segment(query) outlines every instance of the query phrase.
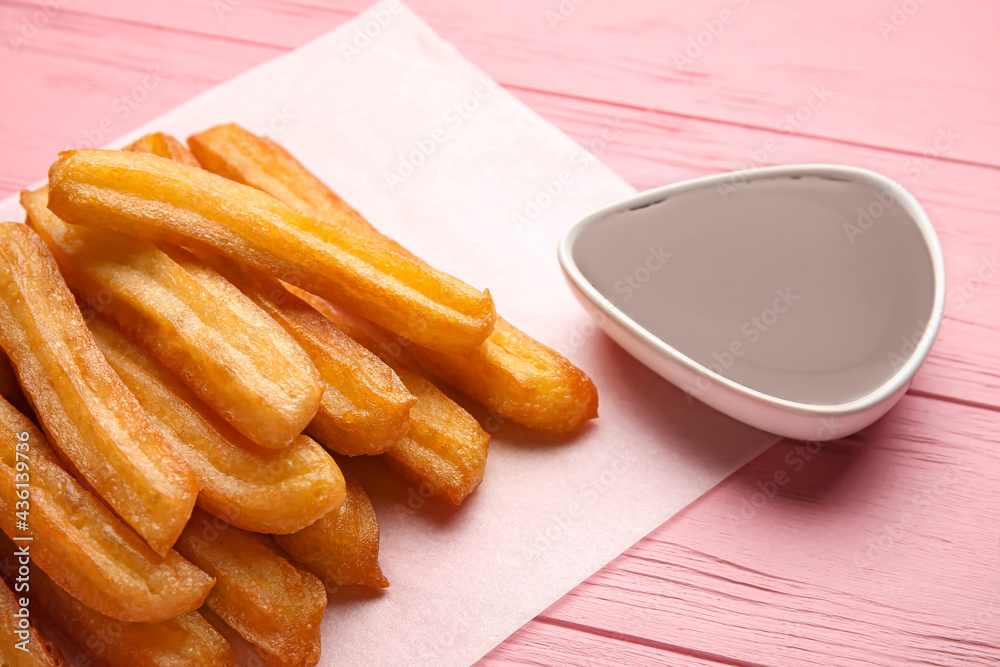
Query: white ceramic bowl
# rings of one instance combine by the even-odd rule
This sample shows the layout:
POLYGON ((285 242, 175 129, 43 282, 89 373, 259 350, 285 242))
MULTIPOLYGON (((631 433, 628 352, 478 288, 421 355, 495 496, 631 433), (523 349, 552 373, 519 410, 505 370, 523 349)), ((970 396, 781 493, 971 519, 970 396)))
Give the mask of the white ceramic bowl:
POLYGON ((848 435, 872 423, 900 399, 933 343, 944 311, 944 274, 939 242, 926 214, 911 194, 888 178, 863 169, 829 165, 799 165, 758 169, 692 180, 652 190, 599 210, 575 225, 562 240, 559 259, 574 294, 607 334, 649 367, 696 398, 744 422, 773 433, 803 440, 828 440, 848 435))

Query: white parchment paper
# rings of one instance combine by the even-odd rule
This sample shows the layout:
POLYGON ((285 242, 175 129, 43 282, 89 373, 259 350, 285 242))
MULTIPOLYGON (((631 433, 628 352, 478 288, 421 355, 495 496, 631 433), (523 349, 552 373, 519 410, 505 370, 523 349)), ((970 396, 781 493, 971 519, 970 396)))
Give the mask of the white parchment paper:
MULTIPOLYGON (((444 507, 403 484, 387 485, 380 471, 362 468, 382 526, 382 565, 393 586, 381 595, 334 595, 324 625, 323 665, 465 665, 476 661, 516 629, 777 440, 694 402, 634 360, 598 331, 565 286, 556 258, 557 241, 566 229, 589 212, 634 191, 584 149, 503 90, 397 0, 382 3, 313 42, 216 87, 114 143, 119 146, 149 131, 162 130, 183 136, 229 120, 275 137, 382 230, 434 265, 494 294, 499 312, 522 329, 560 351, 591 375, 601 394, 600 418, 566 443, 545 442, 485 414, 486 427, 495 432, 484 485, 460 508, 444 507)), ((0 203, 3 219, 24 219, 14 197, 0 203)), ((610 118, 593 140, 612 141, 622 129, 610 118)))

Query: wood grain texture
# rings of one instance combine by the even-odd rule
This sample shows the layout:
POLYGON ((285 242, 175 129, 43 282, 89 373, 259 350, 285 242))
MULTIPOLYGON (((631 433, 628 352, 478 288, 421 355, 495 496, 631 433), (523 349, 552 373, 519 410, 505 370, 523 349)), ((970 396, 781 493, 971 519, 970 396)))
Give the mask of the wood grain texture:
POLYGON ((482 660, 481 664, 497 667, 520 665, 547 667, 557 664, 561 667, 613 667, 617 665, 630 665, 682 667, 717 667, 733 664, 724 659, 701 652, 641 639, 618 631, 610 632, 552 619, 535 619, 524 626, 482 660), (525 651, 524 647, 531 647, 531 651, 525 651))
POLYGON ((1000 553, 1000 527, 983 519, 1000 513, 1000 500, 994 492, 1000 480, 995 413, 932 399, 907 396, 890 416, 855 437, 829 443, 814 453, 793 442, 783 441, 684 511, 544 613, 543 619, 614 631, 626 628, 631 636, 700 650, 739 663, 793 665, 997 664, 1000 659, 1000 576, 994 565, 1000 553), (788 476, 784 485, 774 482, 779 471, 788 476))
MULTIPOLYGON (((413 0, 407 3, 474 62, 505 84, 770 129, 777 117, 797 110, 809 97, 811 84, 823 84, 836 94, 825 114, 816 114, 809 134, 904 150, 920 150, 919 137, 924 126, 955 124, 979 139, 956 148, 953 158, 997 165, 1000 127, 990 104, 1000 46, 993 37, 1000 20, 1000 7, 988 0, 939 4, 925 0, 827 3, 822 0, 709 0, 698 3, 588 0, 511 0, 493 3, 463 3, 452 0, 413 0), (914 100, 934 101, 914 108, 914 100)), ((366 0, 312 0, 261 2, 182 0, 143 10, 143 19, 156 25, 285 47, 295 46, 372 4, 366 0)), ((131 21, 140 13, 126 0, 76 0, 73 9, 131 21)))
MULTIPOLYGON (((997 100, 1000 6, 987 0, 952 3, 888 0, 843 2, 759 0, 710 0, 702 3, 588 0, 514 0, 502 3, 414 0, 408 3, 445 38, 534 109, 594 152, 638 189, 748 166, 820 161, 869 167, 899 181, 921 199, 942 240, 950 293, 939 341, 906 398, 887 417, 857 436, 803 452, 799 443, 781 442, 601 571, 493 651, 481 664, 590 665, 990 665, 1000 663, 1000 529, 996 528, 1000 394, 1000 271, 993 269, 1000 246, 996 192, 1000 183, 1000 125, 990 101, 997 100), (701 54, 679 67, 674 57, 702 37, 701 54), (601 131, 610 122, 622 126, 617 140, 602 143, 601 131)), ((123 0, 58 0, 38 32, 13 48, 11 42, 43 7, 38 2, 0 0, 0 93, 7 102, 0 118, 0 196, 43 177, 57 150, 86 143, 103 143, 241 71, 326 32, 370 4, 368 0, 184 0, 142 4, 123 0)))

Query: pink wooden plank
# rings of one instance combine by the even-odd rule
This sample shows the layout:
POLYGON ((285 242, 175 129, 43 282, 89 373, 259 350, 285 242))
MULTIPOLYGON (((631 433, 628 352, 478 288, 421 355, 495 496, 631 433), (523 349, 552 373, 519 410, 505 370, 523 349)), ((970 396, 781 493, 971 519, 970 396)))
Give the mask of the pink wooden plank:
MULTIPOLYGON (((3 154, 0 164, 0 187, 5 195, 43 177, 58 151, 77 146, 100 145, 157 116, 202 91, 286 50, 263 46, 143 25, 127 24, 72 11, 71 4, 59 12, 27 44, 12 51, 8 43, 0 44, 0 97, 7 102, 0 118, 3 154)), ((0 4, 0 39, 19 27, 24 18, 39 10, 35 4, 0 4)))
MULTIPOLYGON (((816 0, 788 3, 781 0, 710 0, 694 3, 650 1, 594 2, 586 0, 511 0, 501 3, 468 3, 457 0, 412 0, 408 4, 471 59, 505 84, 771 129, 776 119, 790 113, 806 113, 814 85, 833 94, 820 113, 813 113, 805 133, 915 152, 923 148, 922 133, 927 126, 954 125, 968 138, 950 152, 953 158, 1000 165, 1000 128, 991 103, 997 92, 995 69, 1000 60, 1000 44, 993 37, 1000 20, 1000 7, 988 0, 954 3, 895 0, 832 3, 816 0)), ((124 1, 77 0, 73 7, 119 17, 291 47, 371 5, 370 0, 338 0, 334 2, 261 2, 230 0, 214 3, 191 0, 150 7, 124 1)))
POLYGON ((617 632, 597 634, 558 622, 534 620, 525 625, 510 638, 477 663, 483 667, 499 667, 528 666, 547 667, 558 665, 565 667, 609 667, 615 665, 639 665, 681 667, 717 667, 734 664, 727 661, 720 662, 700 652, 638 641, 626 634, 617 632))
POLYGON ((886 419, 856 437, 828 444, 813 454, 796 443, 781 442, 546 611, 542 617, 610 630, 628 629, 629 634, 668 644, 695 648, 734 661, 787 665, 903 665, 919 663, 992 665, 1000 661, 1000 574, 994 566, 1000 551, 1000 528, 990 519, 1000 513, 1000 454, 996 412, 909 396, 886 419), (758 661, 760 654, 776 656, 773 660, 758 661))

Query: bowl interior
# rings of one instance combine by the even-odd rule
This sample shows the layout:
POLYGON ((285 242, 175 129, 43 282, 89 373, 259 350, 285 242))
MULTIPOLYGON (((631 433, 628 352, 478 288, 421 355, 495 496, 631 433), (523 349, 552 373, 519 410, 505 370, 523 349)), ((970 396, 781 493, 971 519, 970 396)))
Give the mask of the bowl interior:
POLYGON ((716 183, 670 193, 666 199, 624 207, 593 220, 581 230, 572 247, 572 257, 584 277, 626 316, 687 358, 743 386, 784 400, 816 405, 840 405, 864 397, 884 385, 911 356, 933 317, 935 293, 934 263, 928 243, 911 213, 912 207, 886 179, 815 175, 760 176, 733 187, 716 183))

